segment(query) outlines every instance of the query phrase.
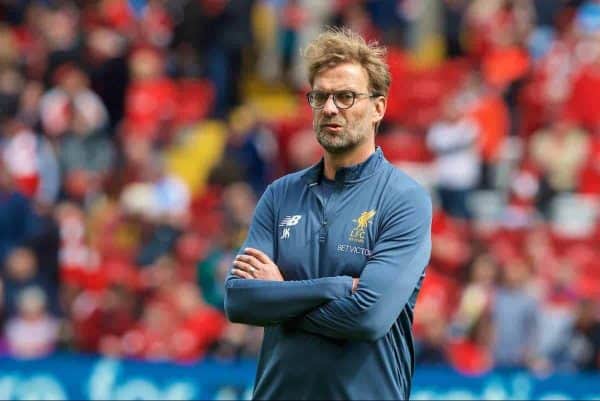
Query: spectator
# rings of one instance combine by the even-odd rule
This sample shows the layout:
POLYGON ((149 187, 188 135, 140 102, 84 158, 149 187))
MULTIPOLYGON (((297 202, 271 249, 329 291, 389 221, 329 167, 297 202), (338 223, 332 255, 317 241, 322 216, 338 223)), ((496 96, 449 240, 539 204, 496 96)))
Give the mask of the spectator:
POLYGON ((237 251, 236 249, 223 249, 215 248, 207 257, 198 264, 197 269, 197 275, 198 283, 202 291, 203 296, 207 303, 223 311, 224 289, 222 285, 227 275, 230 265, 232 264, 237 251))
POLYGON ((132 51, 129 56, 128 65, 131 82, 126 91, 125 98, 125 114, 123 124, 123 132, 126 137, 134 136, 162 144, 168 143, 172 135, 171 127, 176 111, 176 86, 174 81, 166 75, 166 56, 162 50, 151 46, 140 46, 132 51))
POLYGON ((569 353, 568 349, 572 338, 572 334, 575 318, 575 308, 570 304, 577 299, 567 292, 568 300, 558 298, 556 292, 542 305, 541 310, 538 343, 536 347, 536 353, 541 357, 533 368, 543 374, 550 373, 556 371, 573 371, 575 368, 572 357, 569 353))
POLYGON ((80 206, 75 203, 69 202, 62 202, 55 206, 54 217, 58 225, 60 236, 58 252, 59 258, 59 267, 60 271, 59 275, 62 283, 76 284, 83 287, 89 286, 90 282, 98 271, 99 267, 99 257, 96 250, 90 247, 86 225, 85 212, 80 206))
POLYGON ((8 124, 3 149, 4 162, 8 170, 13 177, 16 187, 21 193, 34 201, 49 204, 57 200, 60 185, 59 168, 57 160, 51 145, 45 138, 35 134, 26 126, 15 122, 12 126, 8 124))
POLYGON ((240 81, 242 70, 243 51, 249 47, 252 42, 251 13, 255 0, 241 0, 233 2, 221 0, 204 0, 197 3, 188 3, 184 11, 184 17, 179 29, 183 38, 190 43, 197 52, 198 56, 202 63, 206 76, 215 84, 216 94, 215 115, 221 118, 225 117, 228 111, 240 103, 239 89, 238 85, 240 81))
POLYGON ((462 295, 454 319, 455 330, 463 334, 471 331, 475 324, 480 321, 484 314, 489 314, 493 306, 498 268, 496 262, 491 254, 483 253, 476 257, 470 267, 469 275, 469 279, 462 292, 462 295))
POLYGON ((67 109, 63 120, 59 125, 53 126, 46 123, 50 135, 60 135, 60 145, 59 160, 65 179, 65 188, 66 194, 74 199, 82 199, 87 195, 99 191, 113 162, 114 152, 112 145, 106 137, 105 129, 108 122, 108 115, 99 97, 89 89, 89 80, 84 71, 73 65, 66 64, 60 67, 57 71, 58 86, 46 93, 41 101, 43 116, 45 110, 61 106, 67 109))
POLYGON ((138 168, 136 180, 122 189, 122 201, 124 206, 134 212, 139 212, 147 219, 155 223, 164 223, 177 226, 183 224, 188 217, 190 198, 191 194, 187 186, 180 177, 170 172, 162 156, 155 153, 148 153, 139 160, 139 166, 131 165, 138 168), (137 209, 135 197, 135 193, 140 190, 148 193, 143 200, 146 204, 137 209))
POLYGON ((38 287, 31 287, 24 289, 17 297, 18 312, 16 316, 8 320, 5 330, 6 337, 9 350, 12 356, 19 358, 37 358, 45 356, 51 353, 54 349, 58 341, 59 335, 59 322, 46 311, 46 302, 47 298, 44 292, 38 287))
POLYGON ((129 80, 126 55, 127 45, 125 37, 120 33, 103 26, 98 26, 89 29, 86 49, 89 54, 88 62, 90 74, 91 86, 101 99, 107 110, 110 120, 110 134, 114 135, 117 124, 122 121, 125 105, 125 95, 129 80))
POLYGON ((577 187, 578 192, 589 195, 599 197, 600 195, 600 127, 598 127, 591 133, 590 142, 591 142, 587 159, 582 169, 579 179, 577 187))
POLYGON ((429 315, 429 320, 423 322, 423 334, 416 344, 416 363, 432 366, 442 366, 447 364, 448 360, 446 355, 447 333, 447 324, 444 317, 441 314, 429 315))
POLYGON ((58 166, 55 153, 49 141, 36 133, 24 122, 27 118, 27 113, 34 114, 28 118, 35 122, 37 111, 31 109, 36 107, 39 94, 31 93, 36 91, 35 87, 26 84, 24 78, 16 69, 7 68, 0 71, 0 96, 3 100, 0 107, 5 115, 2 130, 3 137, 0 141, 1 157, 14 180, 17 189, 26 196, 45 203, 50 203, 56 200, 60 184, 58 166))
POLYGON ((303 24, 305 24, 308 17, 308 12, 303 6, 299 0, 291 0, 285 2, 280 12, 281 23, 279 28, 280 30, 279 36, 280 40, 281 66, 282 73, 284 80, 291 84, 292 82, 289 76, 293 61, 295 61, 295 54, 298 49, 298 36, 303 24))
POLYGON ((39 274, 54 288, 58 288, 59 284, 59 254, 60 234, 58 225, 54 218, 52 208, 53 204, 40 201, 33 205, 32 212, 28 223, 27 234, 25 245, 33 251, 38 261, 43 261, 43 268, 39 274))
POLYGON ((56 288, 40 271, 40 267, 34 253, 30 248, 20 247, 16 247, 11 250, 6 259, 3 270, 5 279, 3 292, 5 297, 3 304, 6 315, 10 317, 16 314, 17 310, 17 303, 18 294, 28 287, 35 286, 43 290, 48 298, 44 303, 53 313, 57 313, 57 306, 54 301, 56 298, 56 288))
POLYGON ((432 187, 435 183, 429 168, 431 164, 432 155, 427 147, 425 137, 420 133, 406 129, 393 123, 390 128, 383 133, 377 136, 376 140, 377 144, 386 150, 386 158, 392 163, 413 177, 423 185, 428 188, 432 187))
POLYGON ((598 91, 600 87, 600 51, 597 39, 588 38, 588 40, 580 38, 576 45, 574 51, 584 60, 580 60, 580 66, 574 74, 572 80, 572 88, 567 99, 566 105, 569 111, 582 126, 585 130, 592 131, 600 125, 600 117, 590 109, 595 103, 595 95, 598 91), (586 47, 586 51, 577 52, 577 48, 581 49, 586 47))
POLYGON ((145 230, 136 260, 141 265, 147 265, 153 263, 157 258, 173 249, 175 242, 188 222, 189 216, 189 205, 190 193, 186 184, 177 176, 168 172, 163 160, 159 158, 150 158, 145 161, 145 166, 141 175, 141 182, 135 182, 126 186, 121 193, 121 203, 125 211, 139 217, 142 226, 145 230))
POLYGON ((206 302, 223 311, 224 288, 222 284, 228 272, 233 259, 246 235, 255 205, 257 201, 256 196, 248 184, 239 182, 227 186, 223 193, 223 205, 225 218, 223 224, 223 239, 210 250, 205 258, 198 263, 196 276, 206 302))
POLYGON ((144 358, 148 360, 161 361, 172 359, 175 355, 174 350, 176 346, 175 340, 172 335, 172 328, 175 327, 176 321, 174 311, 172 307, 166 303, 158 301, 153 301, 145 304, 143 310, 141 318, 133 328, 125 333, 122 339, 123 356, 128 357, 144 358))
POLYGON ((249 183, 257 195, 261 195, 276 171, 275 161, 277 156, 277 145, 272 133, 260 121, 256 111, 249 105, 244 105, 233 110, 229 118, 229 131, 225 147, 220 164, 216 166, 213 172, 213 180, 224 186, 236 181, 243 181, 249 183))
POLYGON ((31 205, 29 200, 19 192, 15 191, 12 185, 12 179, 9 175, 7 170, 3 168, 0 162, 0 263, 4 263, 6 257, 13 247, 23 244, 28 235, 27 228, 27 222, 31 215, 31 205))
POLYGON ((464 52, 463 49, 464 45, 461 40, 462 20, 468 2, 464 0, 443 0, 442 4, 444 21, 444 34, 446 55, 450 58, 462 56, 464 52))
POLYGON ((238 249, 241 245, 250 224, 255 206, 257 201, 257 197, 248 184, 241 182, 230 184, 225 190, 223 196, 223 205, 225 213, 225 230, 226 234, 230 239, 231 249, 238 249))
POLYGON ((466 375, 481 375, 490 371, 494 366, 493 350, 494 330, 493 320, 487 312, 479 317, 468 331, 464 337, 459 337, 449 343, 448 355, 451 365, 459 372, 466 375))
POLYGON ((509 261, 503 269, 502 282, 496 292, 492 309, 492 314, 494 326, 494 359, 497 367, 525 368, 534 363, 537 357, 535 353, 538 332, 539 304, 530 294, 531 270, 525 260, 518 258, 509 261))
POLYGON ((191 283, 182 283, 178 285, 176 293, 174 295, 180 319, 179 325, 174 334, 175 359, 179 361, 194 361, 204 356, 208 350, 221 336, 226 324, 226 320, 220 310, 207 305, 204 301, 198 287, 191 283))
POLYGON ((575 190, 579 181, 579 175, 589 151, 589 138, 587 132, 581 130, 569 116, 563 115, 556 120, 546 129, 540 130, 532 135, 530 146, 530 153, 541 173, 540 192, 538 196, 538 208, 548 216, 550 204, 555 195, 564 192, 571 192, 575 190))
POLYGON ((600 369, 600 321, 598 318, 598 307, 597 302, 587 299, 583 299, 578 306, 573 325, 572 332, 568 337, 568 352, 576 369, 588 371, 600 369))
POLYGON ((334 25, 339 26, 345 26, 358 33, 368 42, 379 40, 379 33, 377 28, 374 24, 367 11, 365 4, 364 2, 349 1, 344 5, 338 5, 337 15, 334 15, 334 25))
POLYGON ((451 273, 458 274, 469 262, 473 252, 466 230, 465 226, 458 220, 446 213, 440 208, 436 208, 434 212, 432 226, 432 247, 431 264, 441 271, 451 273))
POLYGON ((67 3, 63 3, 55 7, 43 7, 38 10, 38 33, 43 41, 43 45, 47 52, 45 76, 45 81, 48 83, 52 80, 56 72, 63 65, 71 63, 78 63, 83 61, 83 37, 80 24, 80 14, 79 10, 75 5, 67 3))
POLYGON ((105 353, 105 349, 101 347, 98 343, 102 334, 101 327, 102 319, 101 307, 102 293, 85 289, 75 284, 69 283, 63 283, 61 287, 61 296, 65 310, 65 314, 68 318, 65 325, 67 333, 71 334, 67 337, 68 346, 83 352, 89 353, 97 351, 105 353))
POLYGON ((502 99, 500 91, 488 85, 479 73, 470 73, 467 77, 457 96, 461 101, 468 116, 476 122, 478 129, 477 145, 481 156, 481 170, 479 187, 485 189, 492 189, 498 186, 497 178, 503 151, 505 147, 510 129, 509 111, 506 102, 502 99))
POLYGON ((480 168, 480 157, 476 144, 478 132, 476 124, 471 120, 463 116, 460 106, 454 99, 450 99, 444 104, 442 119, 434 124, 430 129, 427 135, 427 145, 436 156, 437 178, 437 188, 443 209, 452 216, 463 219, 469 219, 471 215, 468 203, 469 195, 478 184, 480 168))

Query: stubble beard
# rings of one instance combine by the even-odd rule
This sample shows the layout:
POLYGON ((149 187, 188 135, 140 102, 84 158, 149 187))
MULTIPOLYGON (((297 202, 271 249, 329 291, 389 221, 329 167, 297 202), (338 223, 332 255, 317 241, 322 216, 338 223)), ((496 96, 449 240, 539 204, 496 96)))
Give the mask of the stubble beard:
POLYGON ((326 129, 322 129, 317 125, 315 128, 317 139, 320 145, 330 154, 342 154, 350 151, 363 143, 367 136, 368 127, 363 127, 362 124, 356 124, 352 126, 346 126, 341 132, 334 134, 328 133, 326 129))

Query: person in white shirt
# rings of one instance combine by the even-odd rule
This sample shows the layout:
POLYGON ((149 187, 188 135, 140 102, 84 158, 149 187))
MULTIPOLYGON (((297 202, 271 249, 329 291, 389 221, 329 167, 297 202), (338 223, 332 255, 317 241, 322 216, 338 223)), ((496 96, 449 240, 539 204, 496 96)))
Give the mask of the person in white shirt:
POLYGON ((23 290, 18 297, 18 314, 8 320, 5 329, 5 334, 10 354, 15 357, 20 358, 37 358, 45 356, 51 353, 55 348, 59 338, 60 322, 54 317, 47 312, 47 297, 43 290, 36 286, 32 286, 23 290))
POLYGON ((454 217, 468 219, 470 215, 468 204, 468 196, 477 185, 480 179, 481 157, 477 146, 478 128, 476 122, 464 116, 458 103, 452 97, 444 104, 442 118, 431 126, 427 134, 427 146, 436 156, 435 160, 438 192, 443 209, 454 217))

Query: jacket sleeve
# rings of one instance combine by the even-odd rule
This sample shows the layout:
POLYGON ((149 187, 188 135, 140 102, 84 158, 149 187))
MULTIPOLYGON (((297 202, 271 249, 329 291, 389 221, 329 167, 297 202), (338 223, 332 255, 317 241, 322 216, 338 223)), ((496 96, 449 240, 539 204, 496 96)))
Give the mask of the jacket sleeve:
POLYGON ((389 214, 385 217, 371 256, 361 274, 358 287, 353 294, 329 302, 292 321, 292 326, 312 333, 337 339, 346 339, 374 341, 384 336, 390 329, 416 289, 430 258, 431 246, 431 202, 425 190, 419 188, 410 192, 404 197, 396 202, 389 214))
MULTIPOLYGON (((232 322, 263 326, 281 323, 289 319, 300 316, 321 305, 333 300, 349 295, 352 290, 352 278, 348 276, 327 277, 309 280, 289 281, 272 281, 243 279, 233 275, 230 270, 225 282, 225 296, 224 305, 227 316, 232 322)), ((273 187, 269 186, 257 204, 247 238, 242 248, 251 247, 261 250, 274 260, 276 241, 276 225, 274 209, 274 200, 273 187)))

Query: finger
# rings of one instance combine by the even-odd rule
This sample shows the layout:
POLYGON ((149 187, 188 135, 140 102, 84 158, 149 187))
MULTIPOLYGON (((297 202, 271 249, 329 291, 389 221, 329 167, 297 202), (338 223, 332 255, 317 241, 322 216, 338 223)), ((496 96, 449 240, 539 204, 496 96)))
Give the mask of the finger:
POLYGON ((260 269, 260 268, 262 264, 256 257, 249 255, 238 255, 237 260, 240 261, 247 263, 258 269, 260 269))
POLYGON ((232 268, 232 274, 241 278, 248 279, 253 279, 254 277, 247 272, 239 269, 234 268, 233 270, 232 268))
POLYGON ((249 255, 256 257, 261 263, 272 263, 271 259, 263 252, 257 249, 253 248, 246 248, 245 251, 246 254, 249 255))
POLYGON ((250 274, 252 274, 258 270, 258 269, 253 266, 252 265, 242 261, 234 261, 234 265, 237 269, 242 270, 250 274))

